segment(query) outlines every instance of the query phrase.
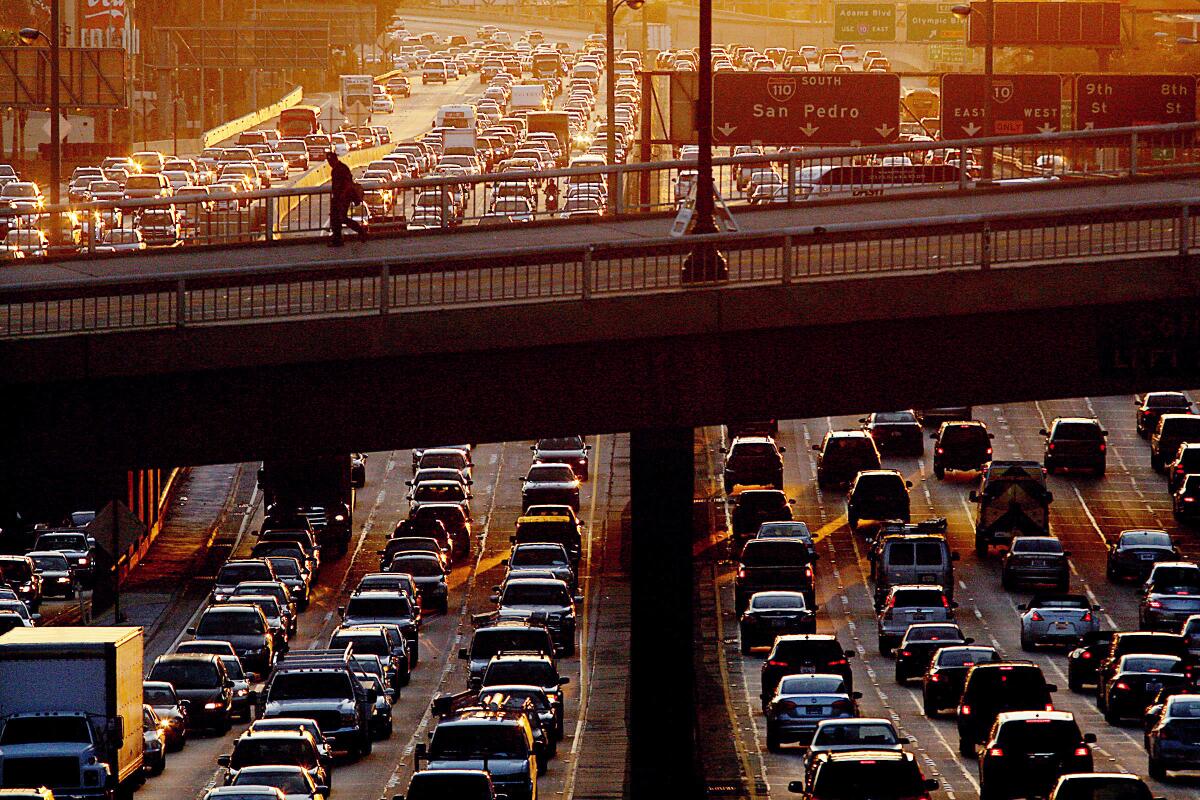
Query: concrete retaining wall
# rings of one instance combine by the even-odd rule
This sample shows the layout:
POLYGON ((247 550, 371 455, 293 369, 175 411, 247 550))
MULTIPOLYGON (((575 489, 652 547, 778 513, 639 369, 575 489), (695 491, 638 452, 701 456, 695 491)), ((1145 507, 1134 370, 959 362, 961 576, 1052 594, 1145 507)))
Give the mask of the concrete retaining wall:
POLYGON ((210 147, 219 142, 241 133, 265 122, 276 116, 283 110, 299 104, 303 96, 303 87, 297 86, 277 102, 204 132, 200 139, 202 147, 210 147))

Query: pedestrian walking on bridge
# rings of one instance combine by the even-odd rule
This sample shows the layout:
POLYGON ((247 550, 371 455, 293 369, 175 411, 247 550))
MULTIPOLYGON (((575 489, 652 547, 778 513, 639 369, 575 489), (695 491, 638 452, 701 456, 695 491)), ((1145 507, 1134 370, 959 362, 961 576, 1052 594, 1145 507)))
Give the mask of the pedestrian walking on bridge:
POLYGON ((326 159, 331 168, 330 222, 332 236, 330 247, 339 247, 343 245, 342 229, 343 225, 350 227, 363 239, 369 237, 366 228, 357 221, 348 216, 349 209, 355 203, 361 202, 363 198, 363 189, 355 182, 349 167, 340 160, 332 149, 326 153, 326 159))

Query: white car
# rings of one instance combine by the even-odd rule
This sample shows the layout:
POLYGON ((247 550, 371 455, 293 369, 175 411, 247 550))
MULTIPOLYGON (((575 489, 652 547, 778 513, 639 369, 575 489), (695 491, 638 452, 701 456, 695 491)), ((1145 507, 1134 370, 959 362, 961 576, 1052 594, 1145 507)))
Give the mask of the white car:
POLYGON ((96 245, 95 251, 99 253, 113 253, 136 252, 147 249, 147 245, 141 231, 136 229, 118 228, 106 231, 100 244, 96 245))
POLYGON ((390 114, 394 112, 394 101, 388 96, 384 95, 374 96, 372 103, 372 111, 376 113, 381 113, 390 114))

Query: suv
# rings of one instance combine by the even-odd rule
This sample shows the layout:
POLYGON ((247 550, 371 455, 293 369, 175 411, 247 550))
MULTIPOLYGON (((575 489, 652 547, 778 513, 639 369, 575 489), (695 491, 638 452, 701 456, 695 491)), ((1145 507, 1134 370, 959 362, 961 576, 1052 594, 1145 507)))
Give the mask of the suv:
POLYGON ((230 730, 233 699, 233 684, 224 665, 218 656, 209 654, 172 654, 157 657, 146 680, 171 683, 179 698, 188 702, 187 727, 192 728, 206 727, 224 733, 230 730))
POLYGON ((1175 519, 1179 521, 1194 519, 1200 515, 1200 475, 1186 475, 1182 482, 1172 494, 1172 510, 1175 519))
POLYGON ((448 769, 484 770, 490 774, 497 792, 512 800, 536 800, 538 770, 533 733, 526 715, 512 711, 497 711, 475 708, 438 720, 429 743, 418 742, 414 752, 415 769, 419 771, 423 760, 429 770, 438 771, 448 769))
POLYGON ((986 557, 991 546, 1008 544, 1017 535, 1046 535, 1049 531, 1049 507, 1054 497, 1046 486, 1045 473, 1041 465, 1033 461, 992 461, 984 468, 978 489, 971 492, 968 499, 977 505, 975 520, 975 550, 980 558, 986 557))
POLYGON ((491 658, 480 681, 480 692, 486 691, 490 687, 513 685, 537 686, 544 691, 553 711, 554 721, 554 735, 560 740, 565 734, 565 720, 562 687, 570 682, 569 677, 560 676, 552 656, 538 652, 501 652, 491 658))
POLYGON ((370 754, 372 747, 370 724, 373 706, 367 690, 355 674, 351 650, 347 648, 343 650, 318 650, 294 651, 283 657, 270 676, 262 693, 264 701, 262 714, 263 718, 292 717, 312 719, 335 747, 359 755, 370 754))
POLYGON ((1060 417, 1053 420, 1049 429, 1042 429, 1038 432, 1045 438, 1044 451, 1044 465, 1047 473, 1052 474, 1059 468, 1081 468, 1093 470, 1097 476, 1103 476, 1106 468, 1106 441, 1107 433, 1096 418, 1060 417))
POLYGON ((941 586, 903 584, 891 587, 882 604, 877 620, 878 643, 881 654, 890 655, 893 649, 900 641, 910 625, 916 623, 937 622, 946 623, 954 621, 954 609, 958 605, 950 601, 941 586))
POLYGON ((1144 581, 1149 574, 1155 563, 1162 561, 1173 561, 1178 559, 1180 554, 1169 533, 1163 530, 1145 529, 1131 529, 1121 531, 1116 541, 1108 545, 1106 561, 1106 578, 1114 582, 1130 577, 1144 581))
POLYGON ((993 450, 991 442, 995 435, 988 432, 984 423, 976 421, 943 422, 938 430, 930 436, 934 441, 933 473, 938 480, 944 479, 946 471, 981 471, 992 458, 993 450))
POLYGON ((235 782, 238 771, 245 767, 278 764, 285 764, 302 767, 317 785, 331 786, 331 773, 327 767, 314 737, 306 731, 247 730, 236 739, 231 753, 218 756, 218 765, 226 768, 225 785, 230 785, 235 782))
POLYGON ((498 604, 497 618, 524 620, 536 615, 542 616, 558 650, 568 658, 575 654, 576 617, 575 604, 583 601, 582 595, 572 595, 569 586, 561 580, 545 578, 515 578, 507 581, 502 587, 495 587, 495 593, 490 596, 491 601, 498 604))
POLYGON ((522 479, 522 511, 536 504, 568 504, 577 514, 580 509, 580 481, 569 464, 561 463, 534 463, 522 479))
POLYGON ((861 470, 854 478, 847 495, 846 503, 849 526, 852 532, 857 532, 861 520, 880 522, 892 520, 908 522, 910 518, 910 502, 908 489, 912 487, 911 481, 907 481, 897 470, 861 470))
POLYGON ((820 487, 848 484, 860 471, 878 469, 881 465, 881 459, 877 446, 869 434, 862 430, 828 431, 820 444, 811 446, 818 453, 817 464, 817 480, 820 487))
POLYGON ((249 581, 267 581, 278 582, 278 578, 269 562, 261 558, 229 560, 221 567, 216 577, 211 594, 211 601, 217 603, 224 602, 230 598, 238 584, 249 581))
POLYGON ((357 591, 350 596, 346 606, 337 609, 342 618, 342 625, 349 627, 361 625, 396 624, 403 633, 408 645, 408 653, 410 665, 415 666, 419 660, 419 636, 420 612, 415 606, 413 598, 404 592, 376 590, 357 591))
POLYGON ((1185 393, 1176 391, 1150 392, 1141 398, 1135 397, 1136 415, 1136 428, 1139 436, 1148 437, 1156 428, 1159 419, 1166 413, 1183 414, 1192 414, 1192 404, 1190 399, 1185 393))
POLYGON ((755 535, 762 523, 774 521, 790 521, 792 517, 791 505, 795 502, 789 498, 779 489, 747 489, 726 500, 733 505, 731 514, 732 532, 735 541, 749 539, 755 535))
POLYGON ((530 447, 533 454, 534 463, 564 463, 570 465, 576 476, 582 481, 586 482, 589 478, 589 454, 590 446, 586 444, 581 436, 572 436, 540 439, 530 447))
POLYGON ((393 795, 393 800, 442 800, 447 797, 461 798, 461 800, 499 800, 490 775, 486 770, 445 769, 436 771, 428 770, 414 772, 410 779, 406 792, 402 794, 393 795))
POLYGON ((225 641, 231 644, 247 671, 263 677, 267 674, 275 660, 275 639, 264 613, 257 605, 245 604, 212 606, 205 610, 194 627, 189 627, 186 632, 199 640, 225 641))
POLYGON ((493 656, 503 652, 541 653, 553 659, 555 655, 555 648, 549 632, 544 625, 515 621, 502 621, 474 630, 469 646, 460 648, 458 652, 459 658, 468 662, 468 685, 477 690, 484 673, 493 656))
POLYGON ((923 429, 912 410, 891 412, 876 412, 858 421, 863 424, 863 429, 870 434, 880 452, 887 451, 919 457, 924 453, 923 429))
POLYGON ((1151 436, 1151 465, 1155 471, 1163 472, 1168 461, 1178 453, 1179 446, 1186 442, 1200 442, 1200 416, 1187 413, 1164 413, 1160 417, 1151 436))
POLYGON ((1065 592, 1069 589, 1070 569, 1068 559, 1071 553, 1063 549, 1062 542, 1053 536, 1020 536, 1013 539, 1002 561, 1001 582, 1004 590, 1011 590, 1021 584, 1051 584, 1060 592, 1065 592))
POLYGON ((1182 483, 1188 474, 1200 474, 1200 443, 1183 442, 1179 447, 1172 460, 1167 463, 1166 469, 1169 491, 1175 491, 1182 483))
POLYGON ((957 724, 960 754, 967 757, 975 757, 977 746, 985 740, 998 714, 1007 711, 1052 711, 1051 694, 1057 690, 1056 686, 1047 683, 1040 667, 1032 662, 1016 661, 974 665, 967 674, 957 710, 957 724))
POLYGON ((989 646, 972 645, 942 647, 934 652, 923 677, 922 686, 922 710, 924 715, 931 718, 943 709, 955 707, 959 701, 968 671, 977 664, 994 663, 1003 660, 997 650, 989 646))
MULTIPOLYGON (((42 577, 32 558, 27 555, 0 555, 0 581, 7 583, 32 613, 37 611, 43 596, 43 586, 42 577)), ((55 587, 55 591, 63 591, 55 587)))
POLYGON ((878 608, 892 586, 904 584, 924 584, 944 587, 948 598, 952 599, 955 584, 953 563, 959 559, 959 553, 951 550, 944 535, 947 520, 941 518, 916 524, 885 524, 876 538, 869 553, 870 575, 875 584, 874 601, 878 608))
POLYGON ((806 673, 827 673, 840 675, 845 681, 847 690, 853 690, 853 674, 847 660, 856 656, 855 650, 843 649, 835 636, 828 634, 793 634, 777 637, 761 669, 760 699, 765 710, 779 682, 786 675, 806 673))
POLYGON ((1093 756, 1090 744, 1096 741, 1094 734, 1082 735, 1072 714, 1067 711, 1010 711, 999 714, 979 757, 980 797, 998 800, 1015 796, 1024 797, 1045 796, 1054 786, 1061 775, 1069 773, 1085 773, 1093 771, 1093 756))
POLYGON ((510 556, 500 562, 507 568, 506 579, 520 577, 527 572, 550 573, 556 578, 565 582, 575 591, 577 587, 577 582, 570 558, 565 547, 558 543, 527 543, 513 546, 510 556))
POLYGON ((730 446, 721 450, 725 454, 723 475, 724 489, 727 494, 732 493, 736 486, 783 488, 783 463, 782 454, 786 449, 777 446, 774 440, 768 437, 747 437, 735 438, 730 446))
POLYGON ((815 761, 811 777, 808 781, 789 781, 788 788, 791 792, 804 795, 805 800, 824 798, 874 797, 909 798, 913 800, 929 800, 929 792, 938 789, 938 780, 924 777, 914 755, 905 751, 864 749, 847 752, 822 753, 815 761))
POLYGON ((740 612, 746 608, 751 594, 766 590, 789 590, 803 593, 810 609, 815 607, 815 594, 814 575, 811 563, 819 558, 802 539, 753 539, 746 542, 739 557, 735 577, 735 611, 740 612))

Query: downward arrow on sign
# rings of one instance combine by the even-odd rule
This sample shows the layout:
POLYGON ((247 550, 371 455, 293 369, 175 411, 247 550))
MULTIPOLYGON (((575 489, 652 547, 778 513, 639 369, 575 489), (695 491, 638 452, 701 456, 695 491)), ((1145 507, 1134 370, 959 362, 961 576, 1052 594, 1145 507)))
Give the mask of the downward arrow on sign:
MULTIPOLYGON (((1038 127, 1038 131, 1041 133, 1046 134, 1055 132, 1057 130, 1055 126, 1051 123, 1046 123, 1038 127)), ((1088 127, 1092 127, 1089 122, 1088 127)))
POLYGON ((973 137, 982 129, 978 126, 972 122, 966 125, 961 128, 968 137, 973 137))
POLYGON ((806 136, 811 138, 819 129, 819 127, 815 126, 808 122, 805 127, 800 128, 800 131, 804 133, 806 136))
POLYGON ((736 131, 737 127, 728 123, 724 124, 716 129, 725 137, 728 138, 732 133, 736 131))
POLYGON ((879 126, 874 129, 882 138, 887 139, 894 130, 895 129, 885 124, 880 126, 879 126))

